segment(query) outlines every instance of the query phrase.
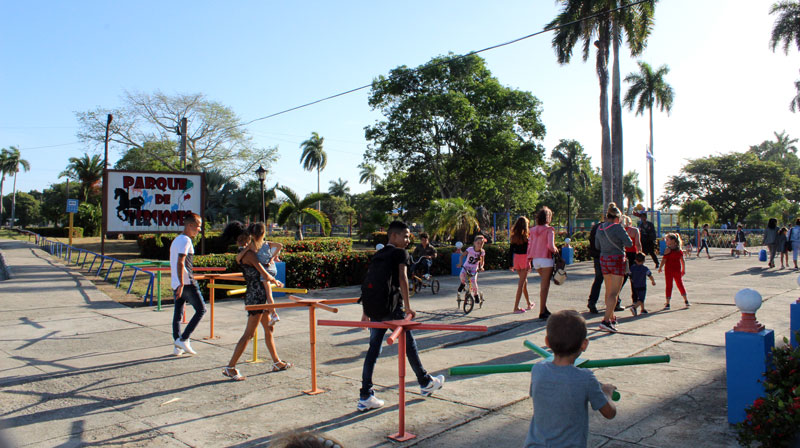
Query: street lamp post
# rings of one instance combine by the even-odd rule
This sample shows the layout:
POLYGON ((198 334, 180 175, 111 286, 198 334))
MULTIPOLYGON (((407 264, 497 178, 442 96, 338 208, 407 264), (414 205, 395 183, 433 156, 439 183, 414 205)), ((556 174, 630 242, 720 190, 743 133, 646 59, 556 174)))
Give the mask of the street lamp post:
POLYGON ((261 197, 261 221, 266 223, 265 197, 264 184, 266 180, 266 176, 267 172, 260 164, 259 167, 255 172, 258 178, 260 183, 261 197))

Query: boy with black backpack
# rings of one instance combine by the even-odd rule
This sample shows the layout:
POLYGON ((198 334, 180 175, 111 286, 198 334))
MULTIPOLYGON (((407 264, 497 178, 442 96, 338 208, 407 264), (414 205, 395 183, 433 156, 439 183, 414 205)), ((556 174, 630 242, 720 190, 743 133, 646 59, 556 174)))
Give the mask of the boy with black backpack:
MULTIPOLYGON (((373 256, 366 277, 362 286, 361 302, 364 310, 364 319, 376 321, 403 320, 407 313, 412 319, 417 315, 410 307, 407 271, 410 259, 406 248, 410 241, 410 230, 404 222, 394 221, 388 227, 388 243, 373 256)), ((357 409, 362 412, 384 406, 384 401, 374 396, 372 378, 375 365, 382 348, 383 338, 388 329, 371 328, 369 347, 365 359, 362 372, 362 384, 357 409)), ((435 391, 441 388, 445 380, 443 374, 432 378, 423 367, 419 357, 416 343, 411 331, 406 330, 406 357, 419 382, 422 396, 429 396, 435 391)))

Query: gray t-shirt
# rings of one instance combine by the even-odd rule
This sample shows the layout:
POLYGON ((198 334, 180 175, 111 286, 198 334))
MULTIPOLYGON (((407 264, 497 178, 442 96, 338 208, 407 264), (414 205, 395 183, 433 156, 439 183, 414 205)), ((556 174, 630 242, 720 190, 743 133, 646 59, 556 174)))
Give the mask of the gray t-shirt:
POLYGON ((529 428, 524 447, 586 447, 588 442, 588 403, 595 410, 602 408, 608 401, 592 371, 572 366, 560 366, 544 361, 535 364, 531 370, 531 379, 530 394, 533 401, 534 413, 529 428))
MULTIPOLYGON (((265 269, 271 276, 276 277, 277 275, 277 268, 274 262, 270 263, 273 253, 271 248, 268 242, 264 242, 264 243, 261 247, 257 253, 257 258, 259 262, 263 265, 265 269)), ((266 281, 263 277, 261 281, 266 281)))
POLYGON ((628 234, 620 224, 606 222, 600 225, 596 233, 595 240, 595 245, 599 250, 601 256, 620 255, 624 255, 624 248, 632 246, 633 242, 628 234))

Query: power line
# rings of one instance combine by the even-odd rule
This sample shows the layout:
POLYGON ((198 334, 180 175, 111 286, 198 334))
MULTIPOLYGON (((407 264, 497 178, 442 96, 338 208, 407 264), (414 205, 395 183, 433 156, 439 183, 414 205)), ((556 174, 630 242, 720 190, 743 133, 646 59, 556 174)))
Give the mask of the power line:
MULTIPOLYGON (((510 45, 545 33, 567 27, 599 16, 606 15, 644 3, 652 2, 654 0, 639 0, 639 1, 618 7, 614 9, 599 12, 574 21, 552 27, 505 42, 467 53, 438 63, 433 65, 441 65, 477 54, 510 45)), ((233 126, 227 129, 248 125, 258 121, 264 120, 303 108, 339 97, 365 89, 372 86, 371 83, 342 92, 281 111, 254 119, 250 121, 233 126)), ((421 69, 411 69, 413 73, 421 69)))

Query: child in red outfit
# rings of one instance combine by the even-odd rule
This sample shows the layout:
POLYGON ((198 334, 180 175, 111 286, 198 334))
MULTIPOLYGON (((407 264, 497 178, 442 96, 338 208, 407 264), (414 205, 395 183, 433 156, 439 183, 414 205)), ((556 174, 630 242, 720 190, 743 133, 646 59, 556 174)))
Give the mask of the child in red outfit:
POLYGON ((690 306, 682 279, 685 274, 685 263, 679 234, 667 234, 665 238, 667 247, 662 259, 663 261, 658 271, 660 273, 663 269, 665 273, 666 291, 666 303, 664 309, 670 309, 670 302, 672 290, 673 279, 684 300, 686 308, 690 306))

